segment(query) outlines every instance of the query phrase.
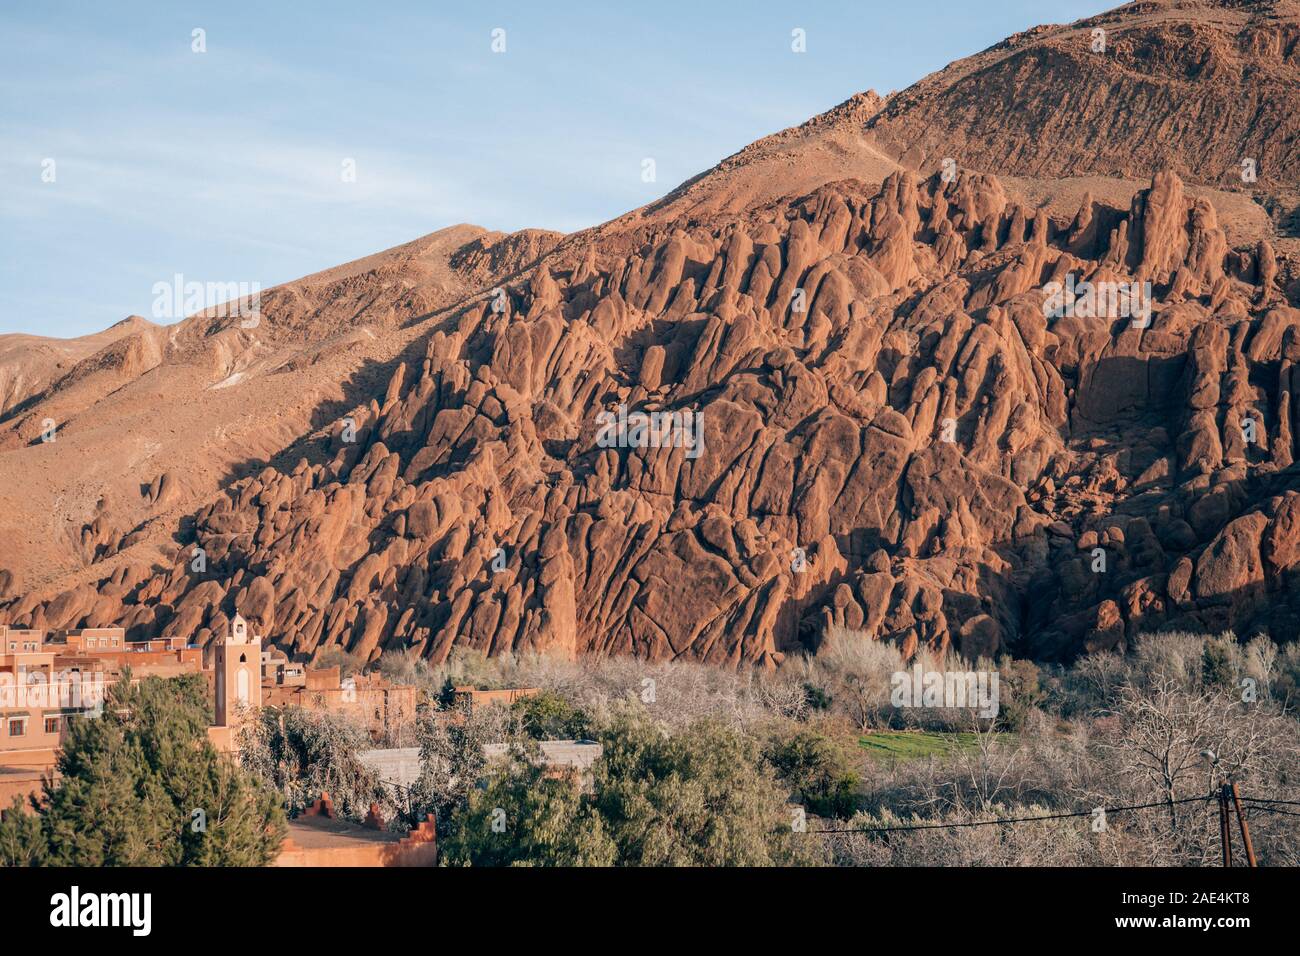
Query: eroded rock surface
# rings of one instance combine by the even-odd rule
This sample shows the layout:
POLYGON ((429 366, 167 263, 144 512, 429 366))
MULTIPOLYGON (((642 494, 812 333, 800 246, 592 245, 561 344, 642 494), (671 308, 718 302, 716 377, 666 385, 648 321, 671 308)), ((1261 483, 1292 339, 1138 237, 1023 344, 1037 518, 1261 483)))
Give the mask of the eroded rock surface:
MULTIPOLYGON (((103 586, 9 605, 15 621, 49 628, 124 622, 136 637, 157 632, 207 642, 237 609, 278 641, 306 654, 338 643, 366 658, 402 646, 441 659, 457 642, 493 651, 539 649, 764 663, 840 624, 889 640, 991 654, 1012 648, 1048 657, 1121 644, 1135 631, 1172 623, 1293 628, 1289 576, 1296 563, 1297 492, 1289 487, 1300 315, 1265 285, 1267 250, 1228 253, 1212 209, 1187 197, 1177 176, 1161 172, 1127 211, 1088 207, 1066 222, 1008 203, 995 177, 972 172, 949 183, 898 172, 876 189, 848 180, 734 220, 644 229, 626 257, 590 248, 577 263, 552 262, 453 313, 430 334, 418 366, 396 365, 384 391, 315 437, 298 465, 244 478, 200 512, 171 570, 125 570, 103 586), (1045 315, 1046 284, 1074 275, 1079 282, 1150 281, 1156 294, 1149 319, 1045 315), (601 413, 617 410, 691 412, 703 435, 661 447, 602 447, 601 413)), ((145 494, 158 501, 174 479, 161 475, 145 494)))
MULTIPOLYGON (((413 337, 355 379, 361 402, 285 442, 280 454, 171 525, 170 565, 132 559, 132 547, 193 492, 179 464, 144 475, 136 504, 156 524, 134 528, 105 506, 81 529, 78 545, 98 579, 25 591, 0 574, 0 614, 13 624, 53 628, 123 623, 134 638, 166 634, 208 644, 237 610, 274 641, 306 657, 339 645, 366 659, 403 647, 440 661, 458 644, 495 652, 619 653, 763 665, 818 642, 836 624, 902 645, 1051 659, 1124 646, 1138 633, 1172 626, 1296 635, 1300 601, 1293 583, 1300 558, 1300 489, 1296 476, 1300 325, 1294 261, 1269 238, 1233 244, 1215 202, 1165 167, 1121 205, 1087 194, 1065 215, 1025 202, 996 175, 966 166, 929 176, 906 167, 949 152, 923 137, 898 146, 881 182, 837 176, 797 195, 762 199, 767 188, 695 194, 685 186, 662 204, 566 240, 531 232, 466 241, 448 261, 477 291, 444 308, 438 286, 377 300, 376 272, 331 278, 330 299, 363 300, 413 337), (1060 288, 1141 289, 1151 290, 1149 314, 1121 296, 1052 310, 1060 288)), ((943 100, 926 82, 898 98, 858 97, 828 119, 755 146, 761 162, 785 161, 800 141, 852 123, 907 139, 898 111, 943 100)), ((1218 10, 1249 50, 1284 74, 1296 68, 1296 33, 1281 4, 1263 4, 1241 28, 1241 4, 1199 5, 1218 10)), ((1087 23, 1048 34, 1050 55, 1027 34, 982 57, 998 84, 1027 56, 1049 72, 1067 42, 1087 42, 1087 23)), ((1035 153, 1019 133, 1020 151, 1001 141, 965 152, 1024 173, 1067 174, 1060 152, 1035 153)), ((1112 39, 1122 64, 1155 57, 1167 74, 1210 43, 1199 30, 1165 57, 1121 29, 1112 39)), ((316 307, 291 288, 272 295, 281 331, 309 327, 316 307)), ((1241 48, 1205 62, 1187 82, 1239 76, 1241 48)), ((1259 145, 1274 177, 1294 167, 1294 136, 1259 145)), ((971 117, 959 146, 992 133, 971 117)), ((1181 140, 1173 148, 1183 169, 1197 152, 1181 140)), ((1155 154, 1137 150, 1135 164, 1156 167, 1155 154)), ((225 361, 223 387, 243 387, 225 361)), ((1256 145, 1243 131, 1230 147, 1256 145)))

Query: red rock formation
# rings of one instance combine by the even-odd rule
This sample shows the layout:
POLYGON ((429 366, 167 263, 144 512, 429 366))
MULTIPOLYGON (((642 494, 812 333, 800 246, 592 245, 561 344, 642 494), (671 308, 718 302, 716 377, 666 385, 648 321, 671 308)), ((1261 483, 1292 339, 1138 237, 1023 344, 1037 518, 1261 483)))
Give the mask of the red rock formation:
MULTIPOLYGON (((426 317, 413 302, 392 309, 426 325, 347 408, 194 511, 165 567, 129 562, 132 535, 105 511, 81 535, 89 561, 121 555, 111 576, 69 587, 0 595, 12 624, 55 627, 123 623, 135 638, 164 633, 207 644, 237 609, 275 642, 308 655, 340 645, 367 659, 404 647, 442 661, 456 644, 493 652, 542 650, 770 664, 840 624, 898 644, 1052 658, 1125 645, 1137 632, 1171 626, 1297 632, 1300 492, 1293 473, 1300 313, 1286 283, 1292 261, 1266 241, 1232 245, 1215 202, 1148 156, 1145 128, 1128 137, 1136 166, 1155 165, 1149 186, 1115 207, 1090 196, 1059 217, 963 162, 955 178, 894 168, 877 184, 839 176, 795 197, 727 204, 690 183, 659 206, 560 243, 531 234, 465 243, 450 262, 485 281, 479 293, 426 317), (1134 314, 1130 292, 1150 283, 1150 313, 1134 314)), ((1072 65, 1089 22, 1027 34, 952 68, 941 96, 930 79, 887 103, 856 100, 825 122, 766 141, 723 173, 857 122, 898 136, 960 94, 975 103, 1030 64, 1107 111, 1117 88, 1072 65)), ((1247 18, 1235 4, 1189 33, 1174 16, 1167 33, 1187 48, 1153 47, 1121 28, 1113 41, 1118 62, 1156 64, 1142 84, 1172 98, 1172 74, 1200 55, 1178 110, 1237 68, 1205 36, 1235 29, 1232 57, 1263 56, 1279 74, 1295 70, 1295 34, 1276 3, 1247 18)), ((1068 173, 1072 152, 1015 134, 1013 114, 952 111, 967 134, 958 144, 991 167, 1068 173), (997 115, 1010 131, 1001 140, 985 127, 997 115)), ((1288 169, 1295 143, 1240 135, 1226 149, 1250 145, 1288 169)), ((142 497, 154 507, 185 493, 177 476, 154 475, 142 497)), ((1019 94, 1046 110, 1050 104, 1031 73, 1019 94)), ((897 152, 932 154, 929 132, 897 152)), ((1203 155, 1179 139, 1170 149, 1185 160, 1203 155)))

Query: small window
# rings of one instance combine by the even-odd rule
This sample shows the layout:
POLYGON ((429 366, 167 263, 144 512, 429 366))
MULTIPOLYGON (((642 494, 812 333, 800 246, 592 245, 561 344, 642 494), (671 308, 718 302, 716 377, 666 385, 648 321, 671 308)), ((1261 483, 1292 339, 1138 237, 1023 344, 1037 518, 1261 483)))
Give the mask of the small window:
POLYGON ((10 737, 25 736, 26 732, 26 728, 27 718, 23 717, 11 718, 8 721, 8 733, 10 737))
POLYGON ((54 734, 59 733, 61 725, 61 719, 57 716, 47 716, 44 720, 45 734, 54 734))

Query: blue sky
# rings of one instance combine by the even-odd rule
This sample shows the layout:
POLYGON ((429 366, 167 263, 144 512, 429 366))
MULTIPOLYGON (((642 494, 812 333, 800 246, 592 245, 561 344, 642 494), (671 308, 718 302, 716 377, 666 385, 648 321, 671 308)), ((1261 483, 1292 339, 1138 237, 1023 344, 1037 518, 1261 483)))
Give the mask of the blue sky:
POLYGON ((0 11, 0 331, 72 336, 97 331, 133 313, 151 316, 152 286, 180 272, 187 280, 275 284, 357 258, 462 221, 507 231, 531 226, 570 231, 612 218, 654 198, 764 134, 794 125, 869 87, 887 93, 1033 24, 1075 20, 1114 5, 1103 0, 1001 0, 993 5, 957 0, 792 4, 788 2, 514 3, 363 2, 96 3, 6 3, 0 11), (791 53, 791 30, 806 30, 807 53, 791 53), (642 182, 641 160, 656 161, 657 182, 642 182), (492 30, 505 29, 505 53, 492 53, 492 30), (206 53, 192 52, 193 30, 205 30, 206 53), (340 175, 346 159, 355 160, 355 182, 340 175), (46 159, 54 159, 54 182, 41 181, 46 159))

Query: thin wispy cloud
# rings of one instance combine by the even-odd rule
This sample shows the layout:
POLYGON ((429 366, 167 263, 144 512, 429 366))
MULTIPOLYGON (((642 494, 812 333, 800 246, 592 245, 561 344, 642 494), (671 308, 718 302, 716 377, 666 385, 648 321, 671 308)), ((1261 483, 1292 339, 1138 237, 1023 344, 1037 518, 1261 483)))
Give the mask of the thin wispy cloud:
POLYGON ((903 86, 934 66, 887 38, 887 25, 933 19, 926 29, 963 51, 1045 17, 1035 4, 991 17, 933 0, 892 19, 868 3, 799 15, 772 1, 715 9, 671 2, 652 11, 592 5, 552 14, 521 3, 453 13, 421 2, 391 6, 324 5, 310 18, 266 5, 235 4, 216 9, 194 4, 8 8, 0 14, 0 220, 0 332, 20 330, 55 335, 88 334, 147 307, 149 284, 176 271, 276 284, 466 221, 502 231, 533 227, 570 231, 599 223, 652 200, 759 137, 799 122, 863 89, 903 86), (798 21, 811 36, 807 57, 789 55, 789 31, 798 21), (490 32, 507 29, 507 53, 491 53, 490 32), (656 161, 657 182, 641 180, 641 160, 656 161), (205 29, 206 53, 192 52, 192 30, 205 29), (41 180, 45 159, 56 161, 57 181, 41 180), (355 161, 355 182, 342 179, 344 160, 355 161))

